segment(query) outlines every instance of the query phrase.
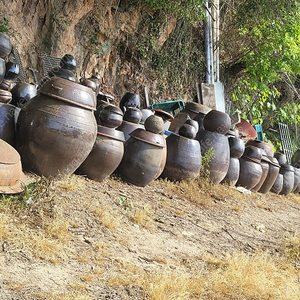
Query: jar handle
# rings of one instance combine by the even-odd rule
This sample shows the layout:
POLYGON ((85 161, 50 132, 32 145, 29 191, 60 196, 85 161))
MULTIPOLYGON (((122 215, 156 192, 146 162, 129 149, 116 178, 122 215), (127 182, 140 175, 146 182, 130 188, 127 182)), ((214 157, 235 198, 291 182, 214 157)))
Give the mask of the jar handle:
POLYGON ((52 88, 58 91, 60 91, 64 89, 61 87, 56 86, 53 84, 52 83, 52 88))

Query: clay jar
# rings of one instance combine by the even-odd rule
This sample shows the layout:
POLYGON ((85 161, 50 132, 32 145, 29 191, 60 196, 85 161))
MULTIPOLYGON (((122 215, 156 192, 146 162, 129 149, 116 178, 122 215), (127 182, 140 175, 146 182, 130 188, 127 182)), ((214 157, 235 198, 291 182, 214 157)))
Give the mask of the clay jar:
POLYGON ((213 132, 217 132, 221 134, 225 134, 230 130, 231 126, 231 120, 228 114, 222 112, 217 110, 212 110, 206 114, 203 120, 204 129, 213 132))
POLYGON ((300 149, 297 149, 294 153, 292 157, 291 162, 292 166, 299 168, 300 168, 300 149))
POLYGON ((17 124, 16 147, 20 154, 24 168, 39 175, 47 176, 56 176, 59 174, 71 174, 81 165, 91 151, 95 142, 97 134, 97 125, 93 113, 96 101, 94 92, 90 89, 77 83, 72 82, 58 77, 53 77, 46 82, 40 89, 40 93, 27 102, 19 113, 17 124))
POLYGON ((14 105, 18 107, 22 107, 24 105, 37 94, 37 89, 35 85, 23 82, 17 82, 14 86, 11 91, 12 97, 10 104, 14 105))
POLYGON ((135 107, 140 109, 140 98, 139 94, 131 93, 132 92, 128 92, 124 94, 124 95, 120 101, 119 106, 120 107, 122 111, 124 111, 128 108, 131 107, 135 107))
POLYGON ((16 107, 10 104, 4 104, 0 103, 0 139, 4 140, 5 141, 12 146, 15 147, 15 113, 16 107))
POLYGON ((164 149, 166 146, 166 142, 162 135, 153 133, 142 129, 137 129, 130 133, 130 138, 125 142, 123 158, 117 170, 123 180, 136 186, 144 187, 157 177, 160 171, 164 153, 164 149))
POLYGON ((281 174, 279 173, 275 180, 275 181, 270 191, 276 194, 279 194, 281 191, 283 187, 283 174, 281 174))
POLYGON ((92 150, 86 159, 81 165, 78 170, 78 173, 81 174, 87 175, 88 178, 98 181, 102 181, 113 173, 119 165, 122 159, 124 151, 124 136, 123 132, 110 128, 105 127, 98 125, 98 131, 96 140, 92 150))
POLYGON ((97 122, 99 126, 100 125, 110 128, 115 128, 121 125, 123 120, 123 113, 120 108, 117 107, 113 105, 106 105, 108 106, 104 106, 102 110, 100 111, 99 118, 97 118, 97 122))
POLYGON ((196 136, 196 140, 198 140, 200 144, 202 157, 208 153, 212 148, 212 156, 208 163, 204 168, 208 171, 210 180, 214 183, 220 183, 225 177, 227 173, 229 167, 230 159, 230 151, 228 139, 225 135, 214 132, 203 130, 199 130, 196 136))
POLYGON ((294 167, 290 165, 281 165, 280 172, 283 176, 283 185, 281 190, 279 193, 279 194, 284 195, 291 193, 294 187, 294 167))
MULTIPOLYGON (((262 155, 261 161, 262 173, 261 177, 257 185, 250 190, 253 192, 258 192, 261 187, 266 179, 267 176, 269 171, 269 165, 270 161, 266 155, 262 155)), ((264 154, 266 154, 265 153, 264 149, 262 149, 264 154)))
POLYGON ((245 149, 243 156, 240 159, 240 171, 239 178, 236 184, 236 186, 241 186, 245 188, 250 190, 256 186, 259 182, 261 178, 263 170, 262 169, 261 164, 262 150, 256 147, 250 146, 246 146, 245 149))
POLYGON ((200 104, 196 102, 186 102, 185 104, 185 108, 181 111, 188 113, 190 118, 193 119, 195 118, 198 113, 200 113, 207 114, 212 109, 204 105, 200 104))
MULTIPOLYGON (((279 173, 280 167, 280 166, 277 159, 273 157, 268 157, 269 159, 269 168, 267 176, 262 185, 258 191, 261 193, 265 193, 264 194, 269 192, 274 184, 279 173)), ((280 191, 282 188, 281 186, 280 191)))
POLYGON ((225 177, 222 181, 221 183, 225 183, 229 185, 234 186, 236 183, 239 177, 240 169, 240 164, 239 159, 242 155, 244 152, 245 146, 244 141, 240 139, 229 135, 228 140, 230 148, 230 160, 229 167, 227 173, 225 177))
POLYGON ((10 80, 15 81, 19 75, 20 69, 19 70, 19 65, 10 61, 6 63, 6 70, 4 78, 8 80, 10 80))
POLYGON ((204 118, 206 114, 205 114, 201 112, 200 112, 193 118, 195 119, 192 119, 198 123, 198 127, 199 127, 198 131, 201 130, 205 130, 203 123, 204 118))
POLYGON ((287 163, 287 159, 286 155, 280 152, 276 152, 274 155, 274 157, 279 161, 277 162, 281 165, 283 165, 287 163))
POLYGON ((246 146, 251 145, 262 149, 265 150, 266 155, 270 157, 274 157, 274 148, 272 144, 257 140, 248 140, 246 144, 246 146))
POLYGON ((167 178, 173 180, 180 181, 186 179, 191 179, 196 178, 199 174, 201 166, 202 158, 201 154, 200 145, 198 141, 194 139, 196 135, 196 131, 194 127, 188 124, 184 124, 179 131, 179 135, 172 133, 166 138, 167 150, 167 157, 165 167, 161 176, 163 178, 167 178))
POLYGON ((141 110, 135 107, 130 107, 125 111, 123 119, 124 120, 128 122, 135 123, 137 124, 140 123, 140 122, 142 118, 142 114, 141 110))

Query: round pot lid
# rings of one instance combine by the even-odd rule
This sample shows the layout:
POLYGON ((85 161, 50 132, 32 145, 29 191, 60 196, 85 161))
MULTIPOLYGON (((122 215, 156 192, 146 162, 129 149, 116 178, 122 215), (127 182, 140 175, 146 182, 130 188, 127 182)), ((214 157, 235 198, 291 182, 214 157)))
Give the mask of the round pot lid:
POLYGON ((100 135, 104 136, 120 141, 124 142, 125 140, 124 133, 121 131, 111 128, 106 127, 104 126, 98 125, 97 128, 97 133, 100 135))
POLYGON ((137 139, 155 146, 164 148, 166 144, 164 137, 160 134, 156 134, 140 128, 137 128, 139 129, 135 129, 132 133, 131 131, 130 136, 137 139))

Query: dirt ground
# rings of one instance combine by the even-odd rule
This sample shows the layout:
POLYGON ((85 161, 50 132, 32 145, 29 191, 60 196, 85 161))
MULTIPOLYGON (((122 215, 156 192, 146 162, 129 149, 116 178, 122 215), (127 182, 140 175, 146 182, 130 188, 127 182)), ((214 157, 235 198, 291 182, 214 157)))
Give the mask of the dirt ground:
POLYGON ((33 189, 21 200, 25 203, 21 208, 15 200, 10 201, 2 200, 0 230, 0 299, 148 299, 144 289, 134 283, 141 274, 155 274, 161 272, 188 272, 207 268, 207 257, 222 257, 228 253, 239 251, 246 253, 252 253, 259 250, 280 253, 289 240, 300 232, 300 195, 281 196, 271 193, 265 194, 247 194, 230 187, 220 185, 214 186, 204 183, 200 184, 198 189, 188 183, 176 184, 161 180, 156 180, 144 188, 135 187, 125 183, 115 177, 109 178, 100 183, 75 175, 58 179, 43 179, 27 174, 31 178, 33 189))

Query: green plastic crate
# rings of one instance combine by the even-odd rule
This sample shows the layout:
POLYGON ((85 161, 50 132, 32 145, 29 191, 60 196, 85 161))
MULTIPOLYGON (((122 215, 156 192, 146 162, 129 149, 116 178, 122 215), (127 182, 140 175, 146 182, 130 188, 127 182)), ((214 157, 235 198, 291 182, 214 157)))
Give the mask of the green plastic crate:
POLYGON ((173 100, 175 101, 170 101, 157 103, 153 103, 151 106, 152 109, 160 109, 169 113, 173 115, 175 115, 179 112, 184 109, 185 105, 183 100, 173 100))

